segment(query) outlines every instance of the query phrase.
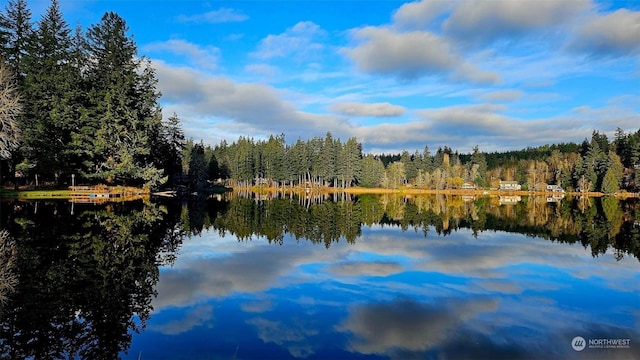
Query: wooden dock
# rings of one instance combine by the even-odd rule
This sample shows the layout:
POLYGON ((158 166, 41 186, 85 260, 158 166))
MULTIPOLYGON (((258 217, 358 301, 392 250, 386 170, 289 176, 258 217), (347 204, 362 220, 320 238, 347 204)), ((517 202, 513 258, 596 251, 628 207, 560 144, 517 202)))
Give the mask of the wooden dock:
POLYGON ((134 187, 97 185, 98 186, 71 186, 66 190, 38 190, 10 192, 3 192, 2 197, 23 200, 40 200, 53 199, 68 200, 75 203, 85 203, 98 204, 110 202, 118 202, 135 200, 148 198, 150 194, 149 190, 134 187))
POLYGON ((73 186, 69 187, 70 193, 69 201, 76 203, 84 203, 99 204, 109 202, 116 202, 136 200, 150 197, 150 193, 148 190, 137 188, 120 186, 116 187, 111 187, 103 185, 99 185, 97 186, 73 186))

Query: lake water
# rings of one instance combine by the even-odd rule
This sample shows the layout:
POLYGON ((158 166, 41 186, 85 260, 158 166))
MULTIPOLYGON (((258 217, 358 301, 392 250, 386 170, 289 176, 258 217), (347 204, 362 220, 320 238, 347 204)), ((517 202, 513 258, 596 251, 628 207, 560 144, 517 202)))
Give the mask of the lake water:
POLYGON ((342 199, 320 198, 315 199, 283 198, 267 200, 234 196, 217 200, 90 205, 61 202, 35 203, 3 202, 2 225, 11 232, 13 254, 0 278, 16 280, 11 291, 1 287, 2 353, 6 358, 39 358, 208 359, 496 359, 565 359, 640 358, 640 202, 605 199, 589 199, 417 197, 409 198, 386 195, 342 199))

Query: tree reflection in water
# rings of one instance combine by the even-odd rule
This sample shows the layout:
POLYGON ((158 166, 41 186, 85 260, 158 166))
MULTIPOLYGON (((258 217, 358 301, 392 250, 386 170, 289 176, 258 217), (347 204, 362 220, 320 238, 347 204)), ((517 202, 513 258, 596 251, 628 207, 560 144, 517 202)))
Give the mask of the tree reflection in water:
POLYGON ((481 231, 501 231, 521 233, 563 243, 580 243, 591 248, 593 256, 601 255, 611 248, 615 251, 618 259, 628 254, 640 259, 640 202, 636 198, 621 200, 613 197, 593 198, 549 199, 545 197, 522 197, 513 204, 501 205, 498 197, 467 198, 458 196, 403 196, 398 194, 364 195, 336 201, 320 196, 307 203, 295 197, 277 197, 266 200, 250 193, 243 196, 229 196, 228 211, 217 214, 212 225, 221 235, 232 234, 242 241, 258 236, 264 237, 271 242, 281 244, 285 234, 330 247, 331 243, 343 239, 350 243, 355 242, 360 235, 362 226, 377 224, 400 227, 404 231, 410 230, 423 232, 426 237, 431 229, 444 236, 460 228, 471 228, 476 236, 481 231))
POLYGON ((170 261, 182 238, 182 231, 176 218, 171 218, 165 208, 150 203, 121 204, 89 208, 83 211, 76 207, 75 215, 71 215, 70 204, 62 202, 38 203, 23 203, 3 204, 4 208, 13 207, 12 212, 3 211, 3 226, 9 230, 16 244, 16 254, 14 265, 18 280, 16 291, 1 312, 2 335, 0 342, 2 357, 14 359, 25 358, 50 359, 80 357, 84 359, 114 359, 122 351, 128 349, 132 336, 130 332, 142 330, 152 310, 150 305, 158 278, 158 263, 170 261))
POLYGON ((8 233, 0 248, 0 350, 3 358, 63 358, 78 357, 90 359, 115 358, 130 347, 133 332, 142 330, 152 311, 151 305, 159 275, 158 265, 172 263, 183 238, 213 229, 222 235, 231 234, 241 241, 262 237, 275 244, 283 244, 286 235, 328 247, 340 240, 353 243, 359 240, 362 227, 376 224, 419 232, 428 237, 431 230, 444 237, 457 229, 468 228, 476 235, 484 231, 516 232, 564 243, 578 243, 590 248, 595 257, 612 249, 618 259, 630 255, 640 259, 640 211, 638 198, 622 201, 609 197, 598 199, 566 199, 556 202, 544 198, 524 197, 507 205, 492 197, 469 198, 448 196, 402 196, 398 194, 301 198, 291 195, 266 198, 252 194, 230 194, 224 199, 194 199, 164 204, 140 202, 70 209, 71 204, 64 202, 23 202, 3 203, 2 226, 8 233))

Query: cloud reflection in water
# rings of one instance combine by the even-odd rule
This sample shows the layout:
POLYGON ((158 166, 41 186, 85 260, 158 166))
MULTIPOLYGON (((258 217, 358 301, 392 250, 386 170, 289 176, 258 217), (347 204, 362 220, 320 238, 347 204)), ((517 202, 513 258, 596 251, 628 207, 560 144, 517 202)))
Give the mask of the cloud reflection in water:
MULTIPOLYGON (((277 356, 297 358, 350 357, 435 358, 571 358, 577 355, 569 346, 573 336, 635 339, 635 345, 628 349, 616 349, 603 353, 596 350, 580 353, 580 357, 640 357, 640 334, 638 330, 640 301, 635 290, 640 279, 638 260, 629 256, 618 261, 610 254, 595 258, 581 246, 556 243, 513 233, 483 232, 475 239, 469 230, 459 230, 446 237, 402 231, 398 228, 373 226, 364 229, 356 244, 338 243, 329 248, 285 237, 284 246, 277 246, 258 239, 247 242, 228 241, 212 231, 186 241, 173 268, 162 269, 155 306, 156 313, 149 322, 149 331, 176 336, 191 336, 198 333, 223 334, 251 344, 256 353, 247 353, 246 346, 242 347, 238 358, 272 353, 276 347, 284 351, 277 356), (173 319, 159 316, 170 311, 175 314, 173 319), (218 323, 232 324, 223 329, 218 323)), ((138 346, 144 346, 144 332, 138 346)))

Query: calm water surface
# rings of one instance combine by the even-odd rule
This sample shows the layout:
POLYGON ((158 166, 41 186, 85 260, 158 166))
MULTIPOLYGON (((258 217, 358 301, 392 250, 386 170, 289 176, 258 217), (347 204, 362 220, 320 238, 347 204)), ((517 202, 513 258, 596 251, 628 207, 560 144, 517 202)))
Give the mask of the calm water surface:
MULTIPOLYGON (((244 358, 475 358, 546 358, 553 356, 564 358, 576 355, 570 345, 575 335, 587 338, 633 338, 636 351, 640 346, 638 334, 640 277, 637 259, 629 257, 618 261, 610 253, 595 259, 580 245, 564 245, 522 235, 502 232, 486 232, 476 237, 466 228, 445 237, 432 233, 425 238, 422 233, 377 225, 365 228, 355 244, 337 243, 328 248, 287 237, 282 245, 271 244, 260 238, 247 242, 239 242, 232 236, 222 237, 210 230, 186 241, 174 266, 161 268, 154 314, 145 332, 133 340, 129 359, 144 354, 143 358, 244 358)), ((628 350, 606 350, 607 355, 629 356, 628 350)), ((603 357, 602 351, 593 351, 595 358, 603 357)))
MULTIPOLYGON (((585 205, 567 201, 560 204, 525 199, 520 205, 501 205, 489 199, 463 202, 458 199, 399 199, 379 198, 317 203, 286 199, 263 201, 236 198, 228 201, 170 205, 153 215, 168 225, 156 250, 156 272, 139 264, 144 255, 113 265, 114 274, 119 267, 132 267, 131 274, 146 272, 147 285, 127 293, 143 300, 118 308, 77 310, 61 322, 94 328, 51 335, 60 337, 83 334, 114 337, 118 329, 104 335, 91 311, 111 316, 130 309, 131 323, 119 327, 132 337, 113 342, 97 339, 99 346, 120 346, 119 357, 126 359, 362 359, 486 358, 563 359, 640 358, 640 263, 637 256, 640 242, 637 203, 604 204, 598 200, 585 205)), ((102 237, 131 225, 129 236, 137 237, 134 228, 148 226, 147 232, 161 230, 136 218, 149 211, 149 205, 140 205, 135 211, 110 209, 127 217, 123 226, 97 231, 88 219, 110 220, 106 214, 95 212, 80 221, 102 237)), ((9 320, 4 322, 4 354, 43 355, 36 347, 17 349, 24 344, 12 332, 38 325, 21 326, 15 310, 9 309, 9 320)), ((53 346, 81 358, 90 345, 71 341, 45 341, 35 336, 45 346, 53 346)), ((81 284, 73 283, 71 293, 83 291, 81 284)), ((86 304, 67 294, 81 308, 98 302, 86 304)), ((54 260, 48 265, 79 266, 54 260)), ((34 275, 22 279, 37 281, 34 275)), ((122 279, 115 275, 112 285, 122 279)), ((25 218, 15 216, 7 222, 25 218)))

